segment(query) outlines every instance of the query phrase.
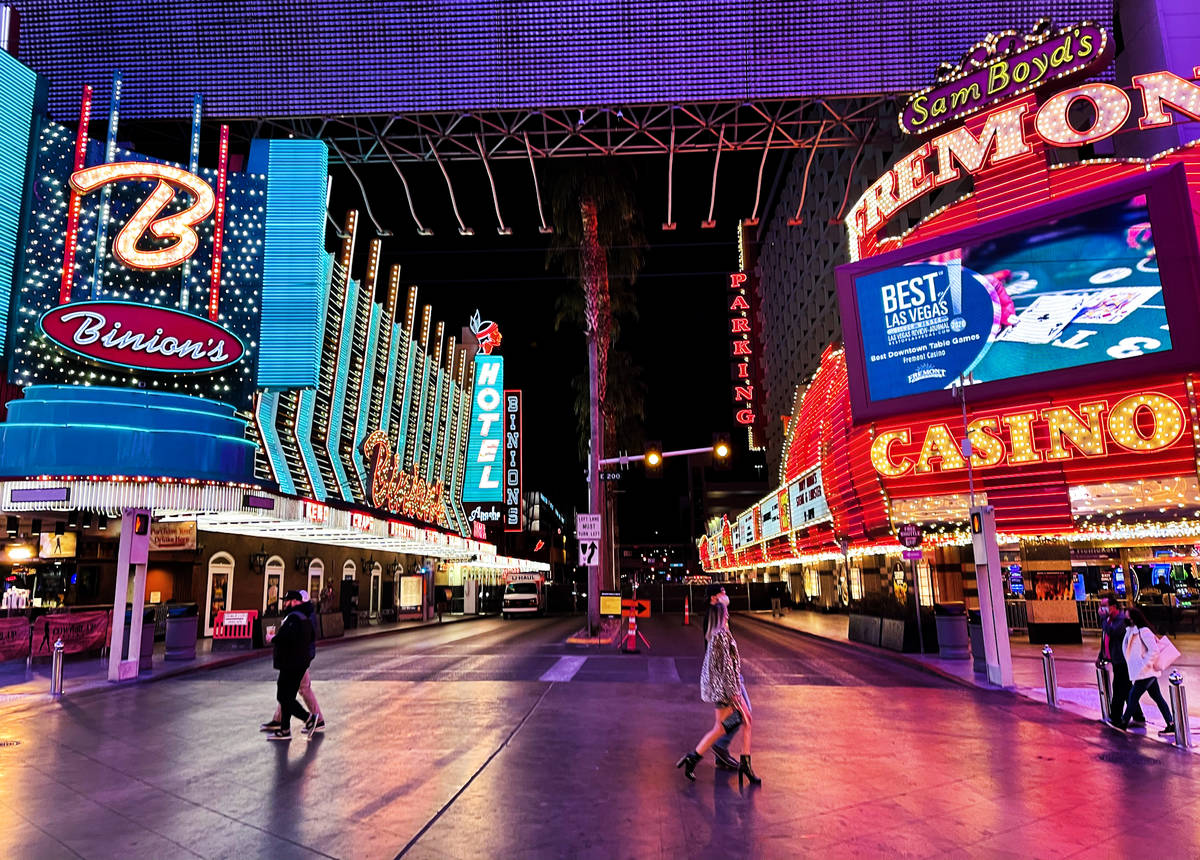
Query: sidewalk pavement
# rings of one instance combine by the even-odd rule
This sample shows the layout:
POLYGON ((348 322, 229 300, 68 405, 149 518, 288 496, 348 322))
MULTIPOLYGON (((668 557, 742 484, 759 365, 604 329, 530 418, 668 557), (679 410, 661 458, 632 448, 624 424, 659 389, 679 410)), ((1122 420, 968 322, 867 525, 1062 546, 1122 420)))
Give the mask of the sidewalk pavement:
MULTIPOLYGON (((153 668, 140 673, 136 682, 144 683, 204 670, 226 666, 270 655, 271 648, 212 652, 212 639, 202 638, 197 641, 196 657, 192 661, 165 661, 165 642, 155 642, 153 668)), ((49 658, 34 658, 29 670, 25 659, 11 660, 0 663, 0 707, 16 705, 36 705, 53 700, 49 693, 51 662, 49 658)), ((110 686, 107 676, 108 659, 87 655, 69 655, 64 661, 64 695, 110 686)), ((368 637, 391 634, 490 617, 482 615, 446 616, 444 621, 410 621, 363 626, 346 630, 343 636, 318 640, 318 648, 322 649, 368 637)))
MULTIPOLYGON (((882 654, 964 685, 981 689, 997 689, 984 675, 974 673, 972 659, 948 660, 933 654, 900 653, 848 640, 849 616, 842 614, 828 614, 803 610, 792 610, 779 617, 772 617, 769 611, 742 612, 738 614, 815 637, 835 642, 857 650, 882 654)), ((1099 650, 1099 637, 1085 634, 1083 644, 1053 646, 1060 709, 1098 721, 1101 712, 1094 663, 1099 650)), ((1046 699, 1041 645, 1031 644, 1025 635, 1010 636, 1015 693, 1043 703, 1046 699)), ((1200 726, 1200 634, 1179 634, 1171 639, 1182 655, 1172 668, 1183 673, 1185 684, 1192 682, 1194 691, 1188 702, 1193 744, 1200 742, 1196 732, 1200 726)), ((1165 723, 1152 700, 1146 694, 1140 701, 1148 723, 1144 731, 1148 737, 1159 740, 1158 731, 1165 723)), ((1167 682, 1162 678, 1160 685, 1165 699, 1170 700, 1167 682)), ((1200 747, 1193 746, 1192 751, 1200 754, 1200 747)), ((1168 744, 1173 738, 1160 739, 1168 744)))

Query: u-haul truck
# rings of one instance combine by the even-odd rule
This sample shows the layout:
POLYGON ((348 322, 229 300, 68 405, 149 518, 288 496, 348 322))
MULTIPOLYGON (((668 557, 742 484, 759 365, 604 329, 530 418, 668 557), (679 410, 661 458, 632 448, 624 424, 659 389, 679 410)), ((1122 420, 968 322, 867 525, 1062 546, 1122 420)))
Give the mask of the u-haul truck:
POLYGON ((505 586, 502 603, 502 615, 505 619, 520 615, 541 615, 545 613, 546 599, 543 573, 510 572, 504 575, 505 586))

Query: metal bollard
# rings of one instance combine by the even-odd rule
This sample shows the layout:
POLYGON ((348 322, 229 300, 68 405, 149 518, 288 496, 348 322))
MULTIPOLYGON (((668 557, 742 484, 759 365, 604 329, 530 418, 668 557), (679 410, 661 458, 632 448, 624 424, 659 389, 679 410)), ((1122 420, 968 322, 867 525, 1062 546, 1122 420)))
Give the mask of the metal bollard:
POLYGON ((1051 708, 1058 708, 1057 683, 1056 671, 1052 648, 1047 643, 1042 650, 1043 662, 1043 668, 1047 702, 1051 708))
POLYGON ((1191 740, 1186 691, 1183 685, 1183 675, 1176 669, 1169 674, 1170 694, 1170 702, 1175 728, 1175 745, 1188 749, 1192 745, 1191 740))
POLYGON ((60 637, 54 644, 53 648, 51 672, 51 685, 50 694, 54 697, 58 697, 62 695, 63 685, 63 664, 64 644, 60 637))
POLYGON ((1102 722, 1108 723, 1110 720, 1112 693, 1111 678, 1108 671, 1108 665, 1105 661, 1096 665, 1097 680, 1100 702, 1102 722))

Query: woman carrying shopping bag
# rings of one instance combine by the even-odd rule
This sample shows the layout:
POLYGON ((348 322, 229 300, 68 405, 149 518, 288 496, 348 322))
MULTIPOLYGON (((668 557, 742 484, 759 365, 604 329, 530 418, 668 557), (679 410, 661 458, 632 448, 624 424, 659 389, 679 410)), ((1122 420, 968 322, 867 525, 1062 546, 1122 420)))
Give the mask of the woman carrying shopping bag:
POLYGON ((1160 731, 1160 735, 1174 735, 1175 727, 1170 709, 1162 694, 1158 681, 1158 675, 1177 659, 1179 653, 1165 635, 1160 639, 1141 610, 1135 606, 1130 609, 1130 626, 1126 632, 1122 647, 1129 669, 1130 677, 1133 683, 1127 699, 1123 716, 1118 728, 1129 728, 1136 703, 1147 692, 1158 707, 1167 725, 1160 731))
POLYGON ((694 771, 703 754, 720 736, 740 723, 743 727, 743 749, 738 770, 740 784, 747 778, 756 785, 762 782, 752 769, 750 752, 751 730, 751 713, 740 671, 740 660, 736 643, 728 627, 729 614, 728 610, 729 598, 722 585, 714 585, 709 588, 710 616, 705 625, 708 641, 701 672, 701 698, 714 706, 714 724, 692 751, 685 754, 676 764, 676 768, 684 768, 685 776, 690 780, 695 781, 694 771))

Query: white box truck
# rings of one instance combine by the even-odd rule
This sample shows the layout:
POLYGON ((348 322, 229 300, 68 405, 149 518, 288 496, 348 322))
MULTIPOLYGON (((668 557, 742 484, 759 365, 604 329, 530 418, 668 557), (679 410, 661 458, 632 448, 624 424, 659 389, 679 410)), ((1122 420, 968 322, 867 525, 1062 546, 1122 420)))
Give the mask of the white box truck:
POLYGON ((544 573, 533 573, 513 572, 504 575, 505 587, 502 602, 502 617, 506 619, 519 615, 540 616, 545 613, 546 599, 544 573))

